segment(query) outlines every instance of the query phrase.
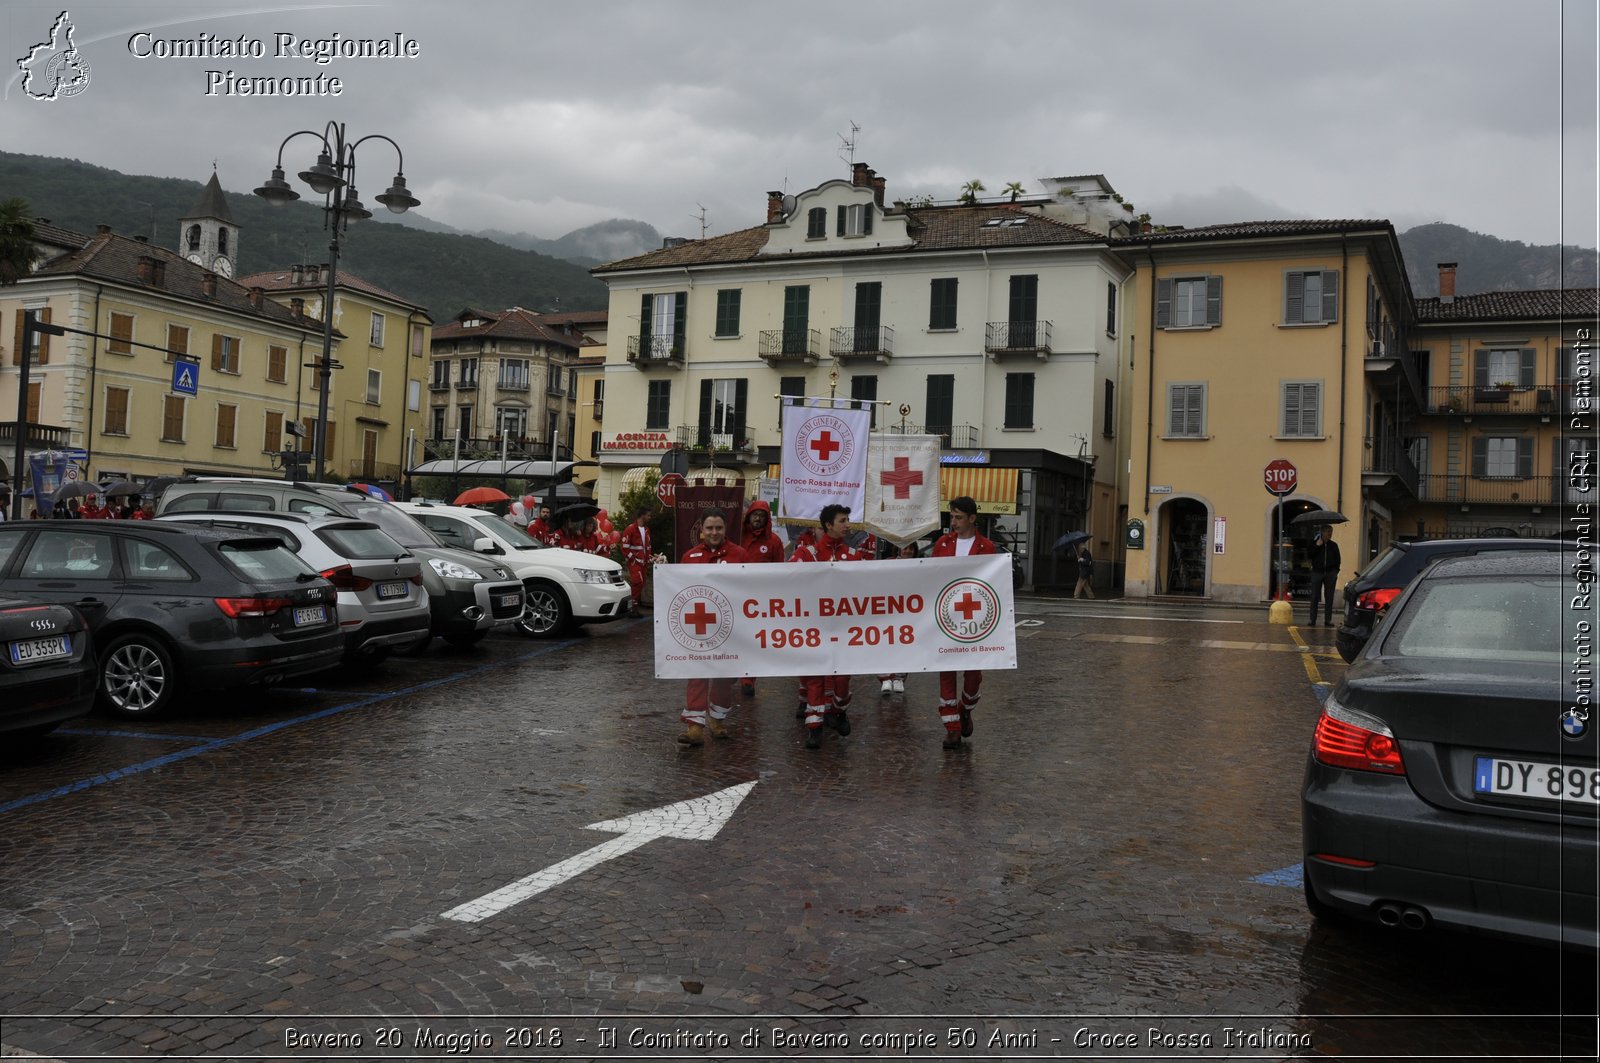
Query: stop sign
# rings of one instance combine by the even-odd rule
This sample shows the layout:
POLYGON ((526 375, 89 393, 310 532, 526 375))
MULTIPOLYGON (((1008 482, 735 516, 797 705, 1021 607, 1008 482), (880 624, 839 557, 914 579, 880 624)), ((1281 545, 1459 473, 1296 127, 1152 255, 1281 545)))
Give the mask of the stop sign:
POLYGON ((1288 495, 1295 490, 1297 483, 1297 471, 1294 465, 1286 459, 1273 459, 1264 468, 1264 485, 1269 492, 1275 495, 1288 495))
POLYGON ((675 494, 677 487, 685 483, 685 478, 681 475, 674 473, 668 473, 659 479, 656 489, 657 498, 664 506, 673 506, 675 502, 675 494))

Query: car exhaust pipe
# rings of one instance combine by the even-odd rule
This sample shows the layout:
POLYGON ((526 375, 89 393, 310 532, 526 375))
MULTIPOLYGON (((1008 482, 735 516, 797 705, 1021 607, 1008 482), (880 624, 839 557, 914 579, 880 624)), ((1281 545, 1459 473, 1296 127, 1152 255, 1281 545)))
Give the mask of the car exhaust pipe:
POLYGON ((1429 913, 1424 909, 1416 906, 1408 905, 1401 908, 1400 923, 1404 928, 1415 931, 1420 931, 1427 928, 1431 920, 1429 913))
POLYGON ((1401 925, 1403 913, 1400 905, 1391 901, 1380 902, 1377 908, 1377 918, 1382 925, 1393 928, 1401 925))
POLYGON ((481 606, 473 605, 464 609, 462 613, 463 617, 474 623, 482 619, 485 615, 485 611, 481 606))

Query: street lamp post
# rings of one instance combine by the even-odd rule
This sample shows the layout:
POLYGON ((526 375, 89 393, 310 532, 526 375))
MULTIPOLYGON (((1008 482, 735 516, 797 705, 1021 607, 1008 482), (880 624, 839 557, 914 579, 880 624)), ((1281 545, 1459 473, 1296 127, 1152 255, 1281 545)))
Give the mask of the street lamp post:
POLYGON ((369 139, 382 139, 395 148, 400 163, 392 185, 385 193, 374 197, 396 215, 420 203, 406 188, 403 170, 403 154, 398 144, 383 134, 371 134, 347 143, 344 123, 329 122, 321 134, 306 129, 290 134, 280 144, 271 177, 254 193, 275 206, 300 198, 284 178, 281 153, 290 140, 305 134, 320 139, 323 148, 315 164, 298 175, 314 192, 325 196, 325 227, 331 232, 323 319, 323 350, 317 368, 320 385, 317 422, 314 440, 315 479, 323 480, 326 460, 326 429, 331 378, 336 365, 332 357, 333 310, 341 235, 351 221, 372 217, 359 200, 355 184, 356 148, 369 139))

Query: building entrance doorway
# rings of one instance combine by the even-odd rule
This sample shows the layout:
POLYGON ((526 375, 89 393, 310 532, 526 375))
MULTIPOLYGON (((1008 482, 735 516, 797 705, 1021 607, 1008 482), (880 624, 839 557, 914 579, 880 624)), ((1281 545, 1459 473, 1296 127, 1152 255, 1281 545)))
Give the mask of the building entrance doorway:
POLYGON ((1208 511, 1204 504, 1194 499, 1177 499, 1162 507, 1160 530, 1163 553, 1158 594, 1203 596, 1206 590, 1207 538, 1208 511))
POLYGON ((1318 508, 1316 503, 1305 500, 1285 501, 1281 507, 1274 503, 1271 508, 1269 547, 1267 560, 1269 576, 1269 598, 1278 599, 1280 584, 1286 584, 1291 600, 1309 600, 1310 571, 1309 550, 1316 531, 1316 525, 1295 525, 1293 521, 1295 517, 1318 508), (1287 577, 1274 562, 1272 546, 1273 542, 1287 547, 1287 577), (1280 510, 1284 527, 1279 527, 1280 510))

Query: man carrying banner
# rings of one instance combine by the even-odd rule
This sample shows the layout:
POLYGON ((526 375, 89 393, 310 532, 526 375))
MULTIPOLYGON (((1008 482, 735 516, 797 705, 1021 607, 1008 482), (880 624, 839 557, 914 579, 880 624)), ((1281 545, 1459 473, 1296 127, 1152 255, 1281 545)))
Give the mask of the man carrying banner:
MULTIPOLYGON (((724 722, 731 708, 733 685, 732 678, 692 678, 687 681, 686 706, 681 716, 687 730, 676 739, 680 744, 695 747, 703 745, 707 731, 715 738, 727 739, 732 737, 724 722)), ((680 560, 682 564, 744 564, 748 559, 742 548, 726 540, 726 515, 721 509, 707 509, 701 517, 701 542, 683 554, 680 560)))
POLYGON ((641 506, 636 510, 635 519, 624 531, 621 542, 623 558, 626 564, 634 611, 643 611, 648 609, 642 598, 645 579, 652 554, 650 530, 647 521, 653 510, 648 506, 641 506))
MULTIPOLYGON (((963 738, 970 737, 973 731, 971 712, 979 700, 983 674, 980 670, 968 669, 962 674, 959 697, 956 670, 939 672, 940 694, 939 713, 946 730, 943 746, 947 749, 960 748, 963 738)), ((960 557, 997 554, 994 542, 977 533, 977 505, 971 497, 961 496, 950 500, 950 531, 941 537, 932 548, 931 557, 960 557)))
MULTIPOLYGON (((751 503, 743 520, 741 545, 750 563, 778 563, 784 561, 784 544, 772 529, 770 507, 766 501, 758 499, 751 503)), ((748 676, 741 682, 742 695, 748 698, 755 696, 755 678, 748 676)))
MULTIPOLYGON (((820 729, 825 721, 843 738, 852 732, 847 710, 851 701, 850 675, 806 676, 807 701, 804 719, 807 730, 806 749, 820 749, 820 729)), ((821 533, 810 542, 798 544, 790 562, 847 561, 871 560, 871 554, 864 554, 848 545, 850 507, 831 503, 822 509, 819 521, 821 533)))

